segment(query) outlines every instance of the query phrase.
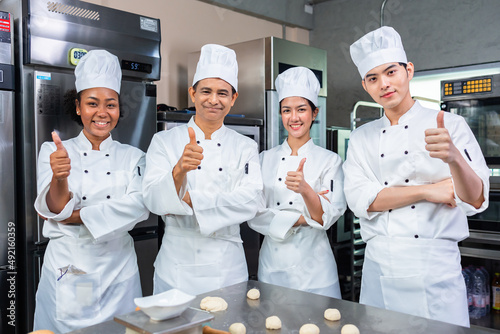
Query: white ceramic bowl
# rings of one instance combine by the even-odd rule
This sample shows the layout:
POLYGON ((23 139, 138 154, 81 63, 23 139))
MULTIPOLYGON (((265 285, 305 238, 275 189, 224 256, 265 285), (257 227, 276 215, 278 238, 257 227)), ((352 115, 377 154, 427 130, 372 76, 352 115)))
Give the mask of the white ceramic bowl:
POLYGON ((153 320, 160 321, 172 318, 178 316, 187 309, 189 304, 195 297, 176 289, 172 289, 162 293, 141 298, 135 298, 134 301, 137 306, 153 320))

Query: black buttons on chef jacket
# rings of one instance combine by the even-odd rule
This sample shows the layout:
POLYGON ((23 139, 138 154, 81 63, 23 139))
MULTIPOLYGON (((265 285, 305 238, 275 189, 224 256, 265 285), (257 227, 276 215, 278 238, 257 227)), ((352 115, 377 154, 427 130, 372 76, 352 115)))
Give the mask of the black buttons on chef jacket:
POLYGON ((392 209, 389 209, 388 212, 392 212, 392 209))
POLYGON ((224 168, 219 168, 219 171, 222 171, 223 169, 224 168))
POLYGON ((222 145, 219 143, 217 143, 217 146, 220 147, 222 145))
POLYGON ((278 207, 280 204, 280 202, 277 202, 278 207))
POLYGON ((418 235, 414 235, 415 238, 419 238, 419 236, 418 235))
POLYGON ((108 171, 106 174, 109 175, 112 173, 108 171))
POLYGON ((282 178, 278 178, 278 181, 282 181, 282 178))
POLYGON ((82 154, 85 156, 87 156, 87 153, 85 152, 82 154))
POLYGON ((291 201, 290 200, 289 205, 293 205, 293 202, 291 201))
POLYGON ((108 194, 106 198, 109 199, 112 197, 109 195, 108 194))
POLYGON ((411 209, 415 209, 415 205, 413 205, 412 204, 411 209))
POLYGON ((86 196, 84 196, 83 195, 82 200, 86 200, 86 196))
POLYGON ((408 129, 408 125, 404 125, 406 126, 403 128, 408 129))
POLYGON ((105 154, 106 157, 109 157, 109 154, 105 154))
POLYGON ((384 185, 388 185, 388 182, 384 182, 384 185))
POLYGON ((84 173, 88 173, 88 170, 84 170, 84 173))
POLYGON ((405 183, 408 183, 409 181, 409 179, 405 179, 405 183))
POLYGON ((386 133, 386 130, 383 130, 382 133, 386 133))
POLYGON ((381 155, 382 159, 384 156, 383 152, 381 155))
POLYGON ((201 166, 196 166, 198 167, 196 168, 200 170, 201 168, 201 166))
POLYGON ((197 141, 197 144, 200 144, 200 141, 197 141))
POLYGON ((407 149, 404 153, 406 156, 408 153, 407 149))

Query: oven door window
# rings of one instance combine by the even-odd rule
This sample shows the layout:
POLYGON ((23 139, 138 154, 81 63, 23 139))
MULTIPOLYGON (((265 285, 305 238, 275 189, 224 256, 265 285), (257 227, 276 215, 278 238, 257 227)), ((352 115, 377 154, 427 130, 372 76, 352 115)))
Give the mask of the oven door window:
POLYGON ((463 116, 467 122, 475 136, 489 165, 500 165, 500 98, 492 98, 488 99, 477 99, 447 102, 449 112, 463 116))

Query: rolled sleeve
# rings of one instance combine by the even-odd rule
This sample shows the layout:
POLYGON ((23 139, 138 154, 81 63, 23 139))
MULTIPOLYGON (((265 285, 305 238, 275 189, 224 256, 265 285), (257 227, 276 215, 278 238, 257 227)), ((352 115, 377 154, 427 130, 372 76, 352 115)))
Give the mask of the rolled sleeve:
POLYGON ((363 162, 363 157, 359 155, 355 141, 351 137, 346 161, 343 166, 343 171, 345 176, 344 181, 344 191, 348 206, 357 217, 371 220, 383 213, 381 212, 369 212, 368 209, 377 197, 378 193, 384 189, 384 187, 377 179, 374 174, 370 176, 366 174, 370 172, 371 169, 369 165, 362 167, 363 162))
POLYGON ((63 221, 71 216, 75 208, 76 200, 74 197, 72 192, 70 192, 70 201, 68 201, 61 212, 57 214, 50 211, 47 204, 46 199, 48 193, 50 188, 50 183, 42 190, 37 197, 35 201, 35 209, 37 213, 46 218, 51 219, 58 222, 63 221))
POLYGON ((490 184, 489 180, 491 172, 486 163, 480 147, 476 140, 474 135, 465 120, 461 117, 460 117, 455 129, 453 129, 453 137, 452 139, 455 145, 459 150, 465 160, 482 181, 483 193, 484 200, 481 206, 477 209, 473 206, 461 200, 455 192, 455 197, 457 205, 466 215, 470 216, 485 211, 489 204, 489 196, 490 184))
POLYGON ((321 190, 330 190, 325 196, 329 199, 327 200, 320 195, 319 197, 324 214, 322 215, 323 225, 319 224, 308 224, 313 227, 328 230, 344 213, 347 207, 344 191, 344 176, 342 168, 342 160, 338 155, 334 155, 329 167, 322 176, 322 186, 321 190))
POLYGON ((292 228, 299 218, 300 218, 301 214, 297 212, 291 211, 282 210, 277 212, 269 226, 269 235, 273 240, 278 241, 283 241, 287 239, 292 233, 292 228))

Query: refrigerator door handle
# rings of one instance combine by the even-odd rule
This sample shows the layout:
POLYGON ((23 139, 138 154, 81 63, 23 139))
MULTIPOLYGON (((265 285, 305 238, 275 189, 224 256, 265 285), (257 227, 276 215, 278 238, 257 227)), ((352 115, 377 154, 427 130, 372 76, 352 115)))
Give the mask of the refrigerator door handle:
POLYGON ((40 241, 36 241, 35 244, 34 242, 35 246, 46 246, 48 244, 49 240, 44 240, 40 241))

